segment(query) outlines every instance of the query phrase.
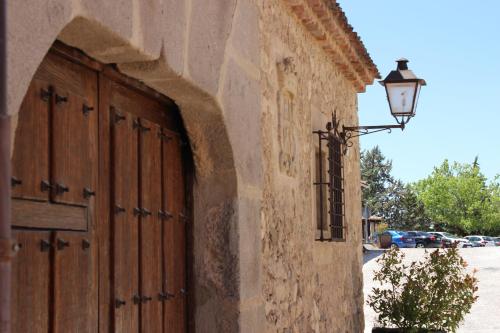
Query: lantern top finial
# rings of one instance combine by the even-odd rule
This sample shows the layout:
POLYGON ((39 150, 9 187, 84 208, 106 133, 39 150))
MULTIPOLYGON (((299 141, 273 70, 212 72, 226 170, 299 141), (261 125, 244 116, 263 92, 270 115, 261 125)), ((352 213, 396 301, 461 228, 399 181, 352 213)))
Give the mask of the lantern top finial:
POLYGON ((397 68, 399 70, 408 70, 408 65, 406 64, 410 61, 409 60, 405 58, 401 58, 397 60, 396 61, 398 65, 397 68))

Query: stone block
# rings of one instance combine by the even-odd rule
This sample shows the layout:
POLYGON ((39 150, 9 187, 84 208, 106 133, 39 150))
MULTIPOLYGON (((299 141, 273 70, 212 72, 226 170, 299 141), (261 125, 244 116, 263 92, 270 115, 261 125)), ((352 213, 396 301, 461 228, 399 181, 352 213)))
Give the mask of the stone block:
POLYGON ((217 1, 193 0, 191 6, 191 11, 189 41, 188 62, 189 72, 191 77, 199 86, 210 94, 215 95, 218 90, 218 86, 221 68, 223 63, 227 40, 230 34, 236 2, 236 0, 221 0, 217 1))
POLYGON ((231 37, 231 43, 235 51, 241 56, 258 67, 260 63, 260 48, 259 13, 259 9, 251 0, 239 0, 237 7, 233 27, 233 31, 231 37))
POLYGON ((265 327, 266 323, 265 316, 264 305, 257 305, 257 306, 241 309, 240 319, 241 322, 240 327, 240 332, 245 333, 264 332, 266 331, 265 327))
POLYGON ((244 198, 240 198, 238 206, 238 214, 240 241, 239 249, 240 257, 240 298, 243 302, 247 299, 260 297, 261 293, 261 257, 262 253, 261 244, 261 198, 254 199, 244 198))
MULTIPOLYGON (((110 29, 115 34, 122 37, 124 39, 128 40, 132 39, 134 26, 133 22, 134 18, 134 0, 116 0, 112 1, 92 0, 80 0, 82 9, 82 12, 77 14, 82 16, 99 22, 110 29)), ((111 45, 99 45, 103 48, 109 48, 111 45)))
POLYGON ((226 69, 226 76, 223 91, 223 98, 224 113, 235 160, 237 171, 241 181, 247 184, 255 186, 260 186, 262 179, 262 167, 261 126, 261 104, 260 85, 258 81, 252 78, 247 74, 233 60, 229 60, 226 69))
POLYGON ((169 0, 163 2, 163 28, 162 32, 163 38, 163 52, 165 60, 173 71, 180 75, 183 71, 184 67, 184 55, 186 42, 188 24, 186 11, 187 1, 169 0))
MULTIPOLYGON (((152 59, 158 59, 163 44, 161 36, 165 33, 166 30, 164 24, 168 19, 165 14, 163 6, 164 5, 162 0, 149 0, 147 1, 139 1, 138 12, 139 10, 140 30, 135 27, 133 28, 139 30, 133 32, 139 34, 137 45, 143 53, 152 59)), ((183 1, 175 1, 181 3, 183 1)))

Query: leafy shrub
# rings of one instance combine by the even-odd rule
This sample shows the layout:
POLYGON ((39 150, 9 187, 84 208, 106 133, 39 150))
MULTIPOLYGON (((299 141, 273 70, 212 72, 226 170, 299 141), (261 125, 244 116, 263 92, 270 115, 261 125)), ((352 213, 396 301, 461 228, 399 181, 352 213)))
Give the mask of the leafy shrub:
POLYGON ((467 313, 469 313, 472 305, 477 299, 477 280, 473 273, 468 275, 465 271, 467 264, 455 248, 426 252, 425 256, 421 261, 413 262, 409 265, 403 264, 404 253, 396 248, 385 252, 377 261, 381 266, 380 270, 375 273, 374 280, 382 286, 373 288, 367 302, 375 311, 378 315, 378 323, 385 327, 392 327, 403 328, 407 332, 415 331, 423 329, 429 330, 455 332, 467 313))

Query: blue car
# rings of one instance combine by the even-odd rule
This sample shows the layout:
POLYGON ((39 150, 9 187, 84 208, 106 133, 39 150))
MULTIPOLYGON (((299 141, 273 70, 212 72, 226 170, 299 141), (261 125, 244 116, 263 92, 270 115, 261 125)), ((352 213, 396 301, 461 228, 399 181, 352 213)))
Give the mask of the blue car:
POLYGON ((415 248, 416 246, 416 242, 414 238, 410 236, 407 232, 401 231, 389 230, 385 230, 382 234, 390 235, 391 237, 391 247, 406 248, 415 248))

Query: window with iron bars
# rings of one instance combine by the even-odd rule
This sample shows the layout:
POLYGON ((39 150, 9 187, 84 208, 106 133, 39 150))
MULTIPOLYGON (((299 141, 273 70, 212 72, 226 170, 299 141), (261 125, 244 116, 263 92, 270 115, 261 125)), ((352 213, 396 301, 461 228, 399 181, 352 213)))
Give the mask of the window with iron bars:
POLYGON ((315 157, 316 172, 314 184, 316 188, 316 200, 317 234, 316 240, 321 241, 345 241, 344 208, 344 186, 342 141, 338 135, 332 131, 315 131, 314 133, 318 135, 318 149, 316 150, 315 157), (324 151, 325 141, 327 149, 324 151))

